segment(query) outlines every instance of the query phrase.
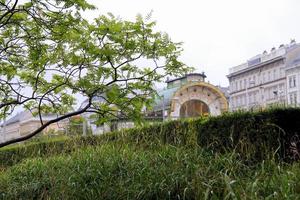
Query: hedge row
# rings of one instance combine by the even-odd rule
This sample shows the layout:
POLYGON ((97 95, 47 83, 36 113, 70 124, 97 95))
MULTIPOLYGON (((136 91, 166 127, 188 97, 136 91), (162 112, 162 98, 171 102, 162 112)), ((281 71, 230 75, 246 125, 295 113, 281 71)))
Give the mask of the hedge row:
POLYGON ((257 160, 264 159, 266 152, 273 152, 276 157, 287 160, 297 158, 297 152, 300 152, 298 145, 298 139, 300 135, 300 109, 296 108, 286 108, 282 109, 277 109, 260 112, 243 112, 229 113, 216 117, 203 118, 192 120, 186 120, 170 121, 165 123, 152 125, 140 128, 136 128, 105 134, 98 136, 79 137, 54 141, 36 143, 17 146, 0 150, 0 167, 4 168, 12 165, 26 158, 39 157, 72 152, 79 148, 91 145, 99 145, 111 142, 121 145, 134 144, 139 146, 148 147, 164 144, 169 144, 177 146, 183 146, 192 147, 199 146, 204 147, 212 151, 224 152, 234 150, 247 160, 257 160))
POLYGON ((200 146, 208 147, 213 150, 231 150, 233 149, 240 153, 248 158, 252 157, 254 159, 260 160, 265 158, 267 152, 273 152, 278 159, 291 160, 299 159, 298 155, 300 155, 299 141, 300 137, 300 108, 278 108, 276 109, 268 110, 261 112, 256 112, 236 113, 224 115, 220 117, 212 117, 206 123, 197 124, 197 141, 200 146))

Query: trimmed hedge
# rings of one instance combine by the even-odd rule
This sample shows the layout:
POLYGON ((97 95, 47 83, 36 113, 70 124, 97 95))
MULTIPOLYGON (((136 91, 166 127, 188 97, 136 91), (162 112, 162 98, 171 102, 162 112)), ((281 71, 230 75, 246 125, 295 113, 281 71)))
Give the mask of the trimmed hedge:
MULTIPOLYGON (((110 143, 114 143, 120 146, 124 145, 133 144, 145 148, 155 147, 164 144, 171 144, 177 146, 197 145, 195 131, 191 134, 194 127, 193 119, 189 121, 172 121, 164 123, 159 123, 142 127, 107 133, 102 135, 98 135, 81 137, 74 137, 58 139, 47 141, 28 143, 6 147, 0 150, 0 168, 4 169, 15 164, 20 162, 25 159, 39 157, 45 157, 62 154, 68 154, 75 151, 75 150, 89 146, 96 146, 110 143)), ((199 119, 195 121, 197 123, 202 120, 199 119)))
POLYGON ((260 160, 265 158, 267 152, 273 152, 276 157, 287 161, 292 159, 296 159, 291 152, 291 146, 293 142, 296 145, 294 149, 300 153, 298 137, 300 136, 300 108, 278 108, 259 112, 250 113, 251 112, 227 114, 219 117, 211 117, 208 121, 197 126, 198 135, 198 144, 201 146, 208 147, 213 150, 231 150, 233 149, 250 159, 255 160, 260 160))
MULTIPOLYGON (((164 144, 169 144, 179 146, 193 147, 198 146, 204 147, 211 151, 216 152, 236 151, 242 158, 251 161, 264 159, 271 152, 278 158, 286 160, 294 159, 291 153, 290 148, 292 142, 297 143, 297 139, 300 135, 300 108, 283 108, 279 109, 268 110, 261 112, 243 112, 229 113, 216 117, 202 118, 191 120, 185 120, 171 121, 164 123, 151 125, 140 128, 136 128, 95 136, 79 137, 67 139, 16 146, 9 148, 0 149, 0 168, 5 168, 19 162, 25 158, 40 157, 64 153, 69 153, 79 148, 92 145, 99 145, 113 142, 122 145, 134 144, 140 147, 153 147, 164 144)), ((300 152, 298 147, 295 149, 300 152)))

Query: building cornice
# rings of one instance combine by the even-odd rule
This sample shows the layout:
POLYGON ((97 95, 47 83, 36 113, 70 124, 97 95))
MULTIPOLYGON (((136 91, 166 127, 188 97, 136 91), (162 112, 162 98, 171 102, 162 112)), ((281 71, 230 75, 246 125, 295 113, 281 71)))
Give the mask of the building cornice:
POLYGON ((227 78, 232 78, 230 77, 236 76, 241 74, 252 70, 257 69, 264 66, 268 64, 270 64, 277 61, 281 60, 285 58, 284 56, 279 56, 277 57, 262 63, 260 63, 256 65, 249 67, 233 73, 227 75, 227 78))

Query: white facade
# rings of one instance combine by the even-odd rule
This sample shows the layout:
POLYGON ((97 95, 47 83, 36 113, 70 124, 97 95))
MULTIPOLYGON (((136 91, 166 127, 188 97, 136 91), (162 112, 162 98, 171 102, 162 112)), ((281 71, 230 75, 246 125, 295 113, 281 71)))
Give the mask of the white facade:
POLYGON ((287 68, 286 73, 287 79, 286 77, 287 83, 287 101, 289 105, 296 106, 300 106, 300 62, 298 62, 288 67, 290 68, 287 68))
POLYGON ((248 60, 247 62, 235 67, 230 68, 228 77, 230 85, 230 94, 229 107, 231 111, 242 109, 248 110, 248 109, 260 107, 266 107, 272 105, 281 105, 298 104, 300 97, 299 88, 300 78, 300 64, 296 63, 298 57, 300 57, 300 45, 293 41, 288 45, 280 45, 279 49, 272 48, 270 53, 264 52, 248 60))

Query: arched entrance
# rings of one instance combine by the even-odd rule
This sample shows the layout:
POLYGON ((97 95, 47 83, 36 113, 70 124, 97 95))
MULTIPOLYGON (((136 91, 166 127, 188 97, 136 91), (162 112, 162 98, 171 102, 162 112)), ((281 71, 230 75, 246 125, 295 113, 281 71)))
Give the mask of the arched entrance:
POLYGON ((187 101, 181 105, 180 110, 180 118, 198 117, 201 116, 209 114, 209 108, 207 104, 199 100, 189 100, 187 101))
POLYGON ((202 82, 196 82, 194 83, 190 83, 183 86, 175 92, 172 98, 171 102, 170 113, 169 115, 171 119, 177 119, 183 117, 191 117, 203 115, 207 113, 212 116, 216 116, 228 110, 228 103, 226 98, 220 89, 208 83, 202 82))

